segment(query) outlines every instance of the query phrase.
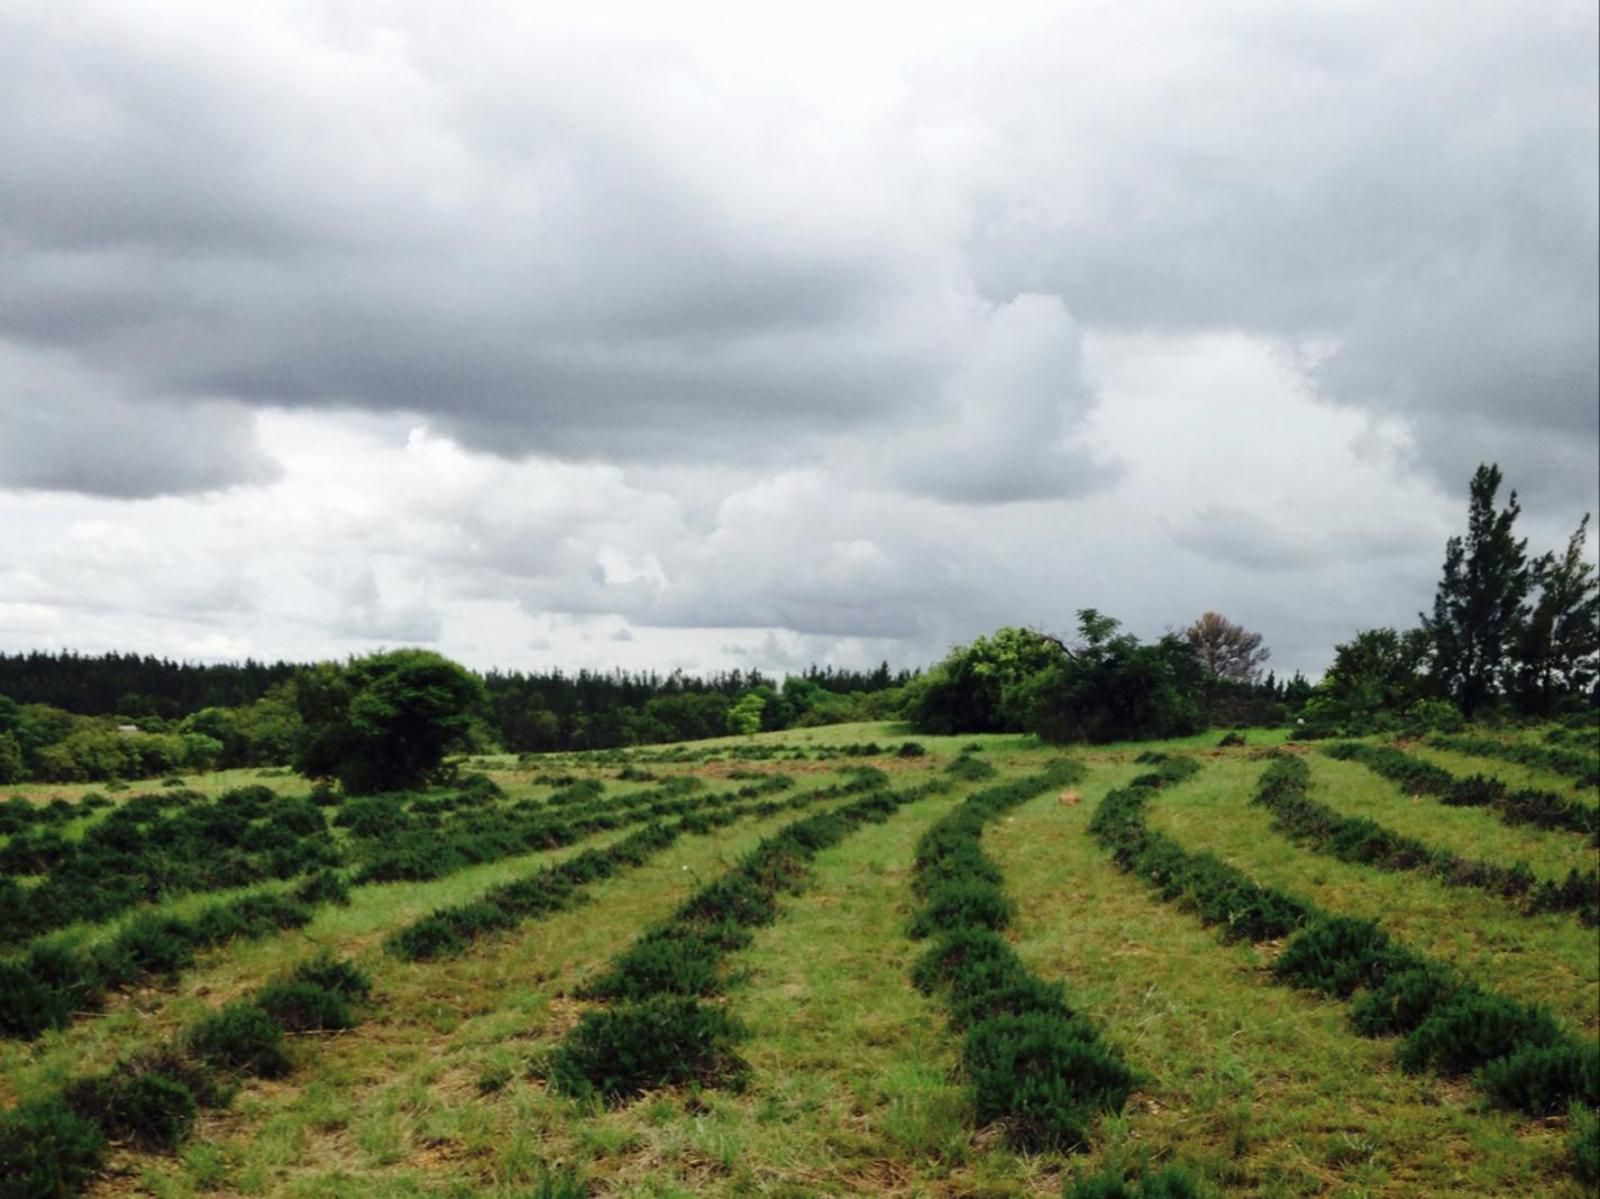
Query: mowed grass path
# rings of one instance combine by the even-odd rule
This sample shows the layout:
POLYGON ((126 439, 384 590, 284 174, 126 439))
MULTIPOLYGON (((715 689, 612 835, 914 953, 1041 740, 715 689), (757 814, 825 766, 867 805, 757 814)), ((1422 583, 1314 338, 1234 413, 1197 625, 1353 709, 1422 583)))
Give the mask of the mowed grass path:
MULTIPOLYGON (((1230 1195, 1581 1195, 1564 1162, 1564 1129, 1486 1110, 1469 1087, 1397 1071, 1389 1044, 1358 1037, 1347 1028, 1346 1007, 1275 984, 1264 949, 1223 943, 1195 919, 1118 870, 1085 829, 1096 805, 1109 787, 1127 782, 1142 767, 1102 765, 1085 783, 1080 804, 1066 806, 1050 795, 1019 809, 985 836, 985 848, 1001 863, 1018 906, 1019 951, 1037 973, 1066 983, 1069 1000, 1085 1011, 1148 1079, 1121 1117, 1103 1119, 1095 1151, 1069 1163, 1071 1173, 1087 1173, 1108 1161, 1180 1160, 1197 1164, 1230 1195)), ((1289 878, 1307 873, 1309 860, 1241 813, 1261 766, 1241 755, 1208 755, 1206 770, 1195 779, 1162 791, 1151 812, 1194 809, 1193 821, 1235 827, 1247 841, 1277 840, 1265 852, 1280 859, 1289 878)), ((1178 827, 1179 819, 1164 826, 1198 848, 1178 827)), ((1247 870, 1255 864, 1223 854, 1247 870)))
MULTIPOLYGON (((1389 874, 1305 852, 1270 828, 1270 813, 1250 803, 1263 763, 1231 758, 1213 763, 1191 782, 1164 793, 1150 808, 1150 826, 1170 834, 1189 850, 1209 850, 1263 883, 1315 902, 1331 913, 1375 919, 1412 950, 1452 964, 1469 978, 1524 1002, 1547 1004, 1571 1029, 1593 1035, 1600 1029, 1600 949, 1595 930, 1583 928, 1567 914, 1522 917, 1502 901, 1467 888, 1454 888, 1411 874, 1389 874)), ((1332 803, 1335 793, 1319 758, 1312 758, 1311 798, 1332 803)))
MULTIPOLYGON (((1542 879, 1563 880, 1570 869, 1594 870, 1600 852, 1582 837, 1563 830, 1543 830, 1530 825, 1506 826, 1492 808, 1446 806, 1435 796, 1410 796, 1396 783, 1378 775, 1358 762, 1337 760, 1316 752, 1306 758, 1312 770, 1311 794, 1345 816, 1369 818, 1391 829, 1469 858, 1509 865, 1522 860, 1542 879)), ((1479 773, 1502 778, 1497 770, 1480 768, 1479 773)), ((1452 764, 1447 767, 1459 774, 1469 773, 1452 764)))
POLYGON ((1459 776, 1483 774, 1502 779, 1513 789, 1532 788, 1574 797, 1592 805, 1600 801, 1600 789, 1580 786, 1569 776, 1496 757, 1474 756, 1420 742, 1406 742, 1402 747, 1407 753, 1435 764, 1459 776))

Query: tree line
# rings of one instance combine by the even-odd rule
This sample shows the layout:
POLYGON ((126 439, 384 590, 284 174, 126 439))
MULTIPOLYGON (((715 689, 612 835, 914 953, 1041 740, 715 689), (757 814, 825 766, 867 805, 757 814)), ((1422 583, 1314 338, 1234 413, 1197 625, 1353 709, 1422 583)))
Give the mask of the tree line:
POLYGON ((1471 481, 1467 533, 1449 538, 1433 606, 1412 629, 1372 628, 1335 647, 1333 664, 1315 687, 1299 673, 1285 683, 1263 670, 1271 655, 1260 636, 1216 612, 1205 612, 1184 630, 1142 643, 1105 612, 1081 608, 1072 636, 1008 626, 959 647, 926 672, 818 668, 780 680, 736 669, 704 677, 648 672, 471 672, 427 651, 397 651, 334 664, 189 664, 133 655, 0 654, 0 781, 96 781, 210 768, 298 763, 301 769, 364 788, 418 775, 407 744, 431 762, 446 750, 526 752, 602 749, 850 721, 904 717, 925 733, 1033 732, 1050 741, 1095 743, 1185 735, 1215 726, 1293 725, 1301 736, 1457 729, 1468 718, 1548 715, 1596 703, 1600 664, 1600 585, 1587 557, 1588 515, 1561 550, 1532 555, 1515 530, 1520 511, 1515 491, 1499 506, 1500 469, 1484 464, 1471 481), (413 690, 432 696, 413 712, 401 698, 413 690))
MULTIPOLYGON (((292 762, 308 741, 307 709, 327 708, 330 675, 360 674, 365 658, 344 664, 241 666, 177 663, 149 657, 34 653, 0 657, 0 721, 0 783, 28 780, 74 782, 149 777, 202 769, 281 765, 292 762)), ((702 677, 676 672, 491 672, 475 678, 470 710, 450 734, 455 749, 521 752, 601 749, 895 716, 912 671, 893 671, 885 664, 863 671, 813 666, 780 682, 757 671, 730 670, 702 677)))

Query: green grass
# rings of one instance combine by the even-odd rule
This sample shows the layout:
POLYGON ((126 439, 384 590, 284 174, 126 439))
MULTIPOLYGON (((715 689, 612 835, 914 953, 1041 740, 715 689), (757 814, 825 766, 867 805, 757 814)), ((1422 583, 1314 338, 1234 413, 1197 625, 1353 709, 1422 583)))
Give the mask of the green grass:
MULTIPOLYGON (((1387 1045, 1359 1038, 1348 1027, 1345 1007, 1283 988, 1271 980, 1266 953, 1248 945, 1225 946, 1196 920, 1121 873, 1084 830, 1097 802, 1111 786, 1127 783, 1138 767, 1096 770, 1073 807, 1047 797, 1021 808, 986 837, 986 848, 1007 867, 1007 882, 1019 903, 1019 951, 1039 975, 1066 980, 1069 994, 1152 1080, 1096 1138, 1097 1150, 1071 1166, 1073 1176, 1087 1176, 1106 1163, 1175 1157, 1198 1164, 1231 1194, 1578 1194, 1561 1170, 1559 1132, 1530 1129, 1521 1118, 1489 1112, 1463 1088, 1398 1072, 1387 1045)), ((1164 810, 1207 809, 1231 786, 1238 806, 1216 814, 1220 822, 1244 814, 1257 764, 1213 763, 1195 780, 1164 790, 1152 805, 1152 822, 1179 836, 1164 810)))
MULTIPOLYGON (((1547 1004, 1575 1030, 1600 1031, 1600 961, 1595 930, 1582 928, 1564 914, 1522 917, 1489 896, 1406 874, 1389 874, 1296 850, 1289 840, 1270 830, 1270 814, 1248 803, 1261 764, 1240 761, 1214 764, 1192 783, 1164 795, 1150 810, 1150 827, 1166 832, 1190 850, 1209 850, 1260 882, 1310 900, 1335 914, 1374 918, 1416 952, 1453 963, 1466 975, 1524 1002, 1547 1004)), ((1322 802, 1333 802, 1320 755, 1313 759, 1310 795, 1322 802)))
POLYGON ((1476 773, 1502 779, 1513 789, 1529 788, 1552 792, 1559 795, 1571 795, 1592 805, 1600 800, 1595 787, 1579 787, 1572 778, 1553 771, 1535 768, 1500 758, 1474 756, 1420 742, 1405 744, 1405 752, 1435 764, 1461 777, 1476 773))
MULTIPOLYGON (((1518 861, 1526 862, 1540 879, 1560 879, 1571 869, 1588 870, 1596 864, 1596 849, 1568 833, 1542 830, 1530 825, 1506 826, 1490 808, 1448 806, 1431 797, 1407 797, 1396 783, 1382 778, 1360 764, 1313 754, 1307 759, 1312 771, 1312 791, 1316 798, 1344 815, 1367 817, 1399 833, 1413 836, 1473 860, 1487 860, 1509 865, 1518 861)), ((1477 772, 1503 778, 1494 769, 1483 770, 1481 761, 1477 772)), ((1438 763, 1461 774, 1460 763, 1438 763)))
MULTIPOLYGON (((411 965, 382 951, 389 933, 439 906, 470 901, 496 884, 630 834, 625 828, 559 851, 510 858, 430 882, 355 887, 349 908, 324 908, 306 929, 204 954, 177 991, 145 990, 117 997, 108 1011, 30 1045, 0 1042, 0 1103, 10 1104, 163 1039, 322 948, 354 958, 375 980, 371 1008, 354 1030, 289 1038, 294 1071, 283 1080, 248 1082, 229 1110, 203 1115, 192 1140, 173 1156, 119 1150, 97 1194, 327 1196, 561 1195, 570 1168, 599 1196, 1046 1196, 1108 1167, 1188 1163, 1227 1195, 1583 1195, 1567 1164, 1567 1119, 1532 1120, 1491 1109, 1470 1084, 1398 1071, 1392 1044, 1352 1033, 1347 1007, 1277 984, 1268 973, 1274 946, 1224 945, 1191 916, 1118 871, 1085 827, 1102 795, 1146 768, 1131 760, 1150 745, 1086 748, 1087 780, 1005 812, 982 837, 1018 910, 1007 934, 1030 971, 1055 983, 1145 1079, 1120 1115, 1099 1118, 1086 1154, 1017 1154, 994 1129, 976 1129, 947 1013, 911 985, 912 856, 919 836, 971 791, 1038 769, 1054 750, 1026 737, 925 737, 881 721, 684 746, 719 763, 641 761, 658 776, 784 770, 806 788, 863 759, 739 762, 732 751, 753 744, 821 749, 877 741, 896 788, 937 776, 964 746, 978 741, 1001 776, 913 804, 817 855, 806 890, 780 897, 781 917, 728 959, 727 1005, 752 1033, 738 1048, 751 1070, 744 1090, 675 1088, 609 1110, 556 1095, 541 1076, 549 1054, 589 1005, 578 993, 617 953, 794 813, 683 839, 653 861, 593 885, 593 902, 491 937, 462 957, 411 965), (927 758, 894 759, 903 740, 923 743, 927 758)), ((1270 831, 1270 814, 1248 804, 1262 766, 1252 752, 1283 737, 1251 730, 1246 749, 1216 749, 1221 731, 1165 744, 1198 754, 1206 770, 1151 801, 1151 825, 1334 912, 1375 916, 1401 940, 1510 995, 1550 1005, 1570 1028, 1593 1034, 1600 1023, 1600 936, 1564 915, 1523 918, 1487 896, 1316 857, 1270 831)), ((1491 812, 1411 800, 1361 766, 1311 754, 1313 797, 1469 857, 1526 862, 1543 878, 1594 862, 1581 838, 1501 825, 1491 812)), ((547 771, 608 779, 608 796, 649 785, 614 781, 626 755, 559 755, 522 763, 506 755, 487 763, 512 800, 549 793, 530 780, 547 771)), ((1476 759, 1448 767, 1513 778, 1520 767, 1476 759)), ((209 794, 255 780, 253 772, 230 772, 195 787, 209 794)), ((266 779, 278 791, 304 792, 302 779, 266 779)), ((216 901, 213 894, 174 901, 177 912, 216 901)), ((69 930, 82 940, 109 935, 101 926, 69 930)), ((93 789, 42 786, 43 797, 93 789)))

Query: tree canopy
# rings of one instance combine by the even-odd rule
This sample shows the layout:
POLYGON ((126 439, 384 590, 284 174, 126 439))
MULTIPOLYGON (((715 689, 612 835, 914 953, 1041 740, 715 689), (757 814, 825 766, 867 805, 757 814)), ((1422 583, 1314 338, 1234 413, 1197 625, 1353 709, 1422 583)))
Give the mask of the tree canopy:
POLYGON ((1526 555, 1526 541, 1515 538, 1514 527, 1521 510, 1514 490, 1505 509, 1496 509, 1496 496, 1503 478, 1497 465, 1480 464, 1470 484, 1469 525, 1466 537, 1453 536, 1447 540, 1444 565, 1431 616, 1421 617, 1433 647, 1432 673, 1441 688, 1468 717, 1502 691, 1508 651, 1527 614, 1527 600, 1532 578, 1526 555))
POLYGON ((478 677, 440 654, 418 649, 402 649, 355 658, 343 666, 325 662, 306 671, 297 682, 297 703, 303 727, 295 767, 310 777, 336 778, 351 795, 418 787, 438 768, 450 743, 466 737, 486 697, 478 677))

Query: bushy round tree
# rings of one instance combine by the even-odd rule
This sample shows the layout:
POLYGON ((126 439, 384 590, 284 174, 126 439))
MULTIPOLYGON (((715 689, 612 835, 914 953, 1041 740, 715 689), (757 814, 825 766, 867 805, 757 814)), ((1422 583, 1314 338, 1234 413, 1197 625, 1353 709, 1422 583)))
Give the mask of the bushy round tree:
POLYGON ((473 716, 486 701, 481 681, 463 667, 439 654, 419 649, 402 649, 355 658, 343 666, 325 662, 305 672, 297 682, 297 702, 303 726, 295 764, 300 772, 314 778, 337 778, 350 795, 418 787, 437 770, 449 745, 467 735, 473 716))

